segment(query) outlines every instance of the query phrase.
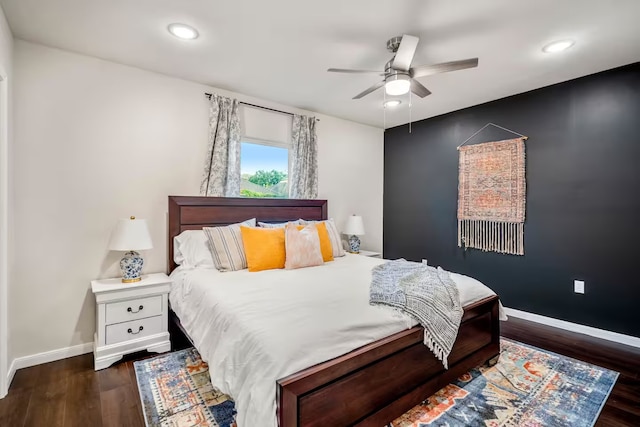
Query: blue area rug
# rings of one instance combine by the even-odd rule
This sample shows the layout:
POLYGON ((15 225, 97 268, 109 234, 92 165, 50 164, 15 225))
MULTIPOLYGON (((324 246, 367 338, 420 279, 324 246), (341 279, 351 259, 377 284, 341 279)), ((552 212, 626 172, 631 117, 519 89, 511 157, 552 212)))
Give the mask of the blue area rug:
POLYGON ((536 427, 544 426, 563 427, 588 427, 593 426, 617 379, 618 373, 593 365, 513 341, 501 339, 501 355, 498 364, 492 367, 481 366, 465 374, 394 421, 392 427, 415 427, 446 426, 453 427, 472 426, 495 427, 501 426, 536 427))
MULTIPOLYGON (((510 426, 539 427, 543 426, 564 427, 588 427, 593 426, 616 381, 618 373, 523 344, 501 339, 502 350, 499 363, 493 367, 481 366, 465 374, 394 421, 392 427, 426 427, 436 426, 461 427, 478 426, 487 427, 510 426)), ((235 410, 233 401, 211 385, 208 368, 194 348, 134 362, 147 427, 235 427, 235 410)))
POLYGON ((235 427, 235 406, 231 399, 214 388, 211 384, 208 366, 201 358, 198 352, 193 348, 169 353, 150 359, 134 362, 135 371, 147 427, 235 427))

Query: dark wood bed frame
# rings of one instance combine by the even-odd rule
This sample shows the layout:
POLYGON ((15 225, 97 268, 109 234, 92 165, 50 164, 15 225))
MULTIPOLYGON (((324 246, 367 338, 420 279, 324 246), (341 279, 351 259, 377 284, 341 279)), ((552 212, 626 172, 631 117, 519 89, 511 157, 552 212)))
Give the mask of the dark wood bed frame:
MULTIPOLYGON (((278 419, 280 427, 309 426, 383 426, 413 407, 462 374, 486 362, 495 363, 500 353, 499 335, 498 298, 494 296, 466 306, 456 342, 448 359, 450 369, 446 370, 423 343, 423 329, 419 326, 392 335, 277 381, 278 419)), ((301 218, 311 220, 327 219, 327 200, 260 199, 169 196, 168 239, 168 273, 177 267, 173 260, 173 238, 183 231, 236 223, 254 217, 263 222, 278 222, 301 218)))

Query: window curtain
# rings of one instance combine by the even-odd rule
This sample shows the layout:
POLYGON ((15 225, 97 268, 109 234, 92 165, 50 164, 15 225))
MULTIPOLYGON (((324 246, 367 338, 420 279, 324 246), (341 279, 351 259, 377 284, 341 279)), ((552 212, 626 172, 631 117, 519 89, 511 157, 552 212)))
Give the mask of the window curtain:
POLYGON ((210 98, 208 147, 203 178, 201 184, 200 193, 205 196, 236 197, 240 196, 240 184, 241 180, 240 165, 240 153, 241 131, 237 100, 213 94, 210 98))
POLYGON ((289 182, 289 194, 290 198, 303 199, 313 199, 317 198, 318 176, 317 145, 316 126, 316 121, 315 117, 311 117, 294 115, 293 119, 292 136, 292 147, 291 152, 292 156, 291 167, 289 182))

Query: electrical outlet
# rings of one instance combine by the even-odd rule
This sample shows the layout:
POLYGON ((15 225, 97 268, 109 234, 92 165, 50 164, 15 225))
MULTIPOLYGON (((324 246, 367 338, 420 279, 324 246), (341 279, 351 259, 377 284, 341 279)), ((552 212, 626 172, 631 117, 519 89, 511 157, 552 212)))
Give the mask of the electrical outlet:
POLYGON ((574 280, 574 291, 575 293, 584 294, 585 292, 585 282, 581 280, 574 280))
POLYGON ((422 259, 422 264, 427 265, 428 265, 427 260, 428 259, 422 259))

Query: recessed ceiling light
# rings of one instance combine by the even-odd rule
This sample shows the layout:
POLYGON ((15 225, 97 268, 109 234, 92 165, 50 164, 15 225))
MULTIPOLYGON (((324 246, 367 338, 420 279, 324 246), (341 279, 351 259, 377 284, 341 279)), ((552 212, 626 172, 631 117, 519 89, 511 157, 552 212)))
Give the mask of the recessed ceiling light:
POLYGON ((168 31, 173 35, 181 39, 190 40, 196 39, 199 35, 198 31, 194 28, 185 24, 173 23, 168 26, 168 31))
POLYGON ((549 44, 543 47, 543 52, 548 53, 553 53, 563 51, 573 46, 574 45, 574 41, 570 40, 564 40, 560 41, 557 41, 549 44))
POLYGON ((388 100, 382 105, 386 108, 394 108, 400 105, 401 104, 401 100, 395 99, 391 99, 393 100, 388 100))

